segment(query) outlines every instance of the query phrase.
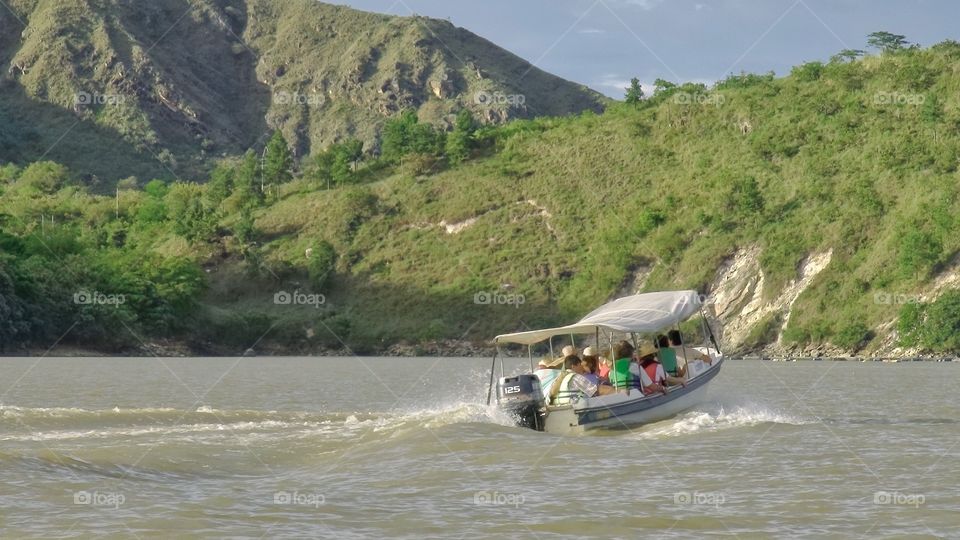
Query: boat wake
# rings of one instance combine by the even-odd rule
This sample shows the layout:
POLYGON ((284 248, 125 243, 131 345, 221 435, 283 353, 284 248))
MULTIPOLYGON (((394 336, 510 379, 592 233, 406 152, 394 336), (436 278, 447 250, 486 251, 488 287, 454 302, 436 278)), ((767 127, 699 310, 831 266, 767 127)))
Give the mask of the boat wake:
POLYGON ((794 425, 795 426, 816 423, 816 421, 787 414, 756 405, 747 405, 730 408, 719 406, 712 410, 694 410, 668 420, 648 425, 634 430, 630 436, 639 439, 658 439, 726 430, 730 429, 772 424, 794 425))
POLYGON ((164 442, 188 439, 194 442, 215 442, 220 439, 242 437, 246 439, 275 438, 301 439, 320 436, 337 439, 351 438, 367 433, 390 434, 419 428, 434 429, 449 425, 475 423, 512 425, 512 420, 496 408, 476 403, 459 402, 416 410, 379 412, 335 412, 331 413, 286 411, 224 410, 205 406, 190 410, 170 408, 119 408, 95 410, 76 408, 34 408, 0 405, 0 442, 76 441, 110 439, 163 438, 164 442))

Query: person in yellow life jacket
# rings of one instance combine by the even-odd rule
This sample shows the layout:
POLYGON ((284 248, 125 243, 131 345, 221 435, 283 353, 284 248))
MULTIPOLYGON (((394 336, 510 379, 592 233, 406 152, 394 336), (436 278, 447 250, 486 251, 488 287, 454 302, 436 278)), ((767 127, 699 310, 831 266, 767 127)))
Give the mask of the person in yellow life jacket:
POLYGON ((599 395, 608 395, 615 391, 612 387, 605 385, 598 385, 591 382, 584 375, 586 371, 580 358, 574 354, 564 358, 564 370, 554 382, 550 391, 550 402, 554 405, 568 405, 580 396, 591 397, 599 395))

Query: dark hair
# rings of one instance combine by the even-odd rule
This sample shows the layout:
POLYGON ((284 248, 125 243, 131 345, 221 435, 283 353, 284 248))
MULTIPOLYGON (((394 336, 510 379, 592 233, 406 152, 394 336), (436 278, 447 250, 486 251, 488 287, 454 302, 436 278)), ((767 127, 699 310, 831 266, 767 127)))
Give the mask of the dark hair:
POLYGON ((674 345, 683 345, 680 332, 677 330, 670 330, 668 333, 669 341, 674 345))
POLYGON ((595 373, 598 368, 598 360, 596 356, 583 356, 582 362, 590 373, 595 373))
POLYGON ((666 335, 661 334, 657 336, 657 343, 659 347, 660 348, 664 348, 669 347, 669 341, 666 335))
POLYGON ((581 358, 575 355, 571 355, 564 358, 564 368, 569 369, 576 365, 581 363, 581 358))
POLYGON ((624 340, 617 343, 614 347, 614 360, 618 360, 624 358, 631 358, 635 349, 628 341, 624 340))

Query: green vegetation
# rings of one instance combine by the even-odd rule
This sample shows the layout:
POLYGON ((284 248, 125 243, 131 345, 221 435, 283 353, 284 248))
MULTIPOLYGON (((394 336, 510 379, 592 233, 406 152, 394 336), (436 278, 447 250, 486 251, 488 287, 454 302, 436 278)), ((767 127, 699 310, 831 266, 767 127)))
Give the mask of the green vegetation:
MULTIPOLYGON (((795 302, 782 340, 799 345, 826 343, 853 350, 876 347, 879 327, 898 320, 902 338, 931 351, 956 351, 958 304, 955 292, 930 305, 904 308, 882 298, 925 291, 944 271, 955 271, 960 242, 957 166, 960 161, 960 43, 946 42, 927 49, 900 47, 866 58, 852 52, 825 64, 805 64, 783 78, 750 74, 734 75, 713 87, 658 81, 650 98, 572 117, 513 121, 495 128, 461 114, 446 128, 406 111, 385 123, 382 140, 347 137, 300 161, 299 171, 275 137, 266 157, 255 151, 219 162, 203 183, 151 182, 106 196, 90 195, 68 168, 47 162, 0 167, 0 311, 4 343, 50 343, 79 321, 65 340, 131 346, 143 339, 169 335, 234 354, 258 341, 304 351, 347 345, 356 353, 369 352, 403 340, 465 337, 483 340, 498 332, 571 321, 629 284, 632 269, 653 266, 646 289, 707 288, 720 264, 741 247, 760 246, 765 291, 774 294, 797 276, 798 266, 809 254, 832 251, 832 260, 795 302), (74 294, 85 291, 126 296, 121 305, 74 303, 74 294), (524 302, 477 301, 522 295, 524 302)), ((758 347, 775 339, 782 321, 772 315, 750 334, 758 347)), ((297 140, 287 137, 289 152, 296 156, 297 140)))
POLYGON ((920 347, 939 353, 960 351, 960 291, 954 290, 947 292, 933 303, 926 305, 915 303, 907 304, 902 308, 898 322, 898 328, 901 344, 910 347, 920 347))
POLYGON ((170 180, 206 178, 217 158, 240 155, 249 148, 262 149, 270 129, 280 130, 295 157, 317 156, 336 144, 358 139, 369 156, 378 154, 379 134, 386 121, 409 109, 424 123, 446 131, 464 109, 487 124, 500 124, 510 119, 601 110, 607 100, 591 90, 543 72, 523 60, 446 21, 381 15, 309 0, 159 0, 143 3, 115 0, 88 2, 81 0, 18 0, 0 5, 0 59, 5 67, 0 77, 0 157, 24 165, 44 159, 61 163, 96 191, 106 193, 124 176, 170 180), (524 96, 520 103, 498 96, 524 96))

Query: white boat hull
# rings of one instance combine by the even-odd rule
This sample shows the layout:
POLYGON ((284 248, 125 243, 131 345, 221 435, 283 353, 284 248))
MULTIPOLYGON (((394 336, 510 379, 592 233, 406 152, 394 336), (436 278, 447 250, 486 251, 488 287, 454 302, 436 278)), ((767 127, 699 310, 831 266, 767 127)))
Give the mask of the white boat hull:
POLYGON ((572 406, 560 407, 550 407, 544 426, 544 431, 557 434, 575 434, 594 429, 625 429, 670 418, 702 403, 706 400, 709 383, 719 371, 723 362, 719 357, 710 368, 689 381, 686 388, 676 388, 666 395, 661 394, 645 396, 634 390, 629 394, 624 393, 585 399, 572 406))

